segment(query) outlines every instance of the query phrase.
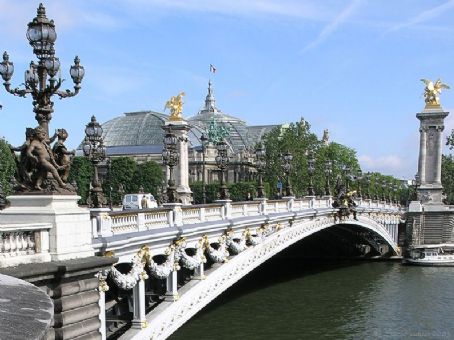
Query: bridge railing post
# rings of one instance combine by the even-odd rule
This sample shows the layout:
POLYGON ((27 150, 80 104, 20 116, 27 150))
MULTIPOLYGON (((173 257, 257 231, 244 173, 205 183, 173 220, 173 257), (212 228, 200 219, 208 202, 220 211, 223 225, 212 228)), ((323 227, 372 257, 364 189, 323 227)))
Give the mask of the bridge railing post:
POLYGON ((146 230, 145 225, 145 214, 143 213, 138 213, 137 218, 137 230, 140 231, 146 230))
POLYGON ((205 222, 206 218, 205 208, 203 207, 202 206, 199 210, 199 218, 201 222, 205 222))
POLYGON ((93 232, 93 237, 97 237, 99 236, 104 237, 113 236, 112 227, 112 220, 109 215, 110 209, 106 208, 96 208, 90 210, 90 214, 92 223, 93 232))
POLYGON ((164 203, 163 206, 167 208, 171 208, 173 210, 169 210, 168 214, 168 218, 169 226, 182 226, 183 224, 183 212, 181 206, 183 205, 180 203, 164 203))

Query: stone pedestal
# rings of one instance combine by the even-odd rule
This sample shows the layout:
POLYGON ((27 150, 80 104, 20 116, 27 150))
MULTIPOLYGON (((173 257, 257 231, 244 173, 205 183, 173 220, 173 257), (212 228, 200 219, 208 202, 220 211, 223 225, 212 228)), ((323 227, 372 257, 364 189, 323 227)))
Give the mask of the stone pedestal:
POLYGON ((420 122, 420 142, 418 168, 419 183, 418 184, 418 197, 423 204, 438 205, 442 205, 442 197, 441 170, 441 166, 443 142, 444 119, 448 116, 449 112, 444 112, 441 106, 433 106, 424 110, 416 115, 420 122))
POLYGON ((191 204, 192 200, 192 192, 189 186, 189 171, 188 148, 188 132, 190 128, 189 124, 184 120, 179 120, 177 121, 169 121, 165 123, 165 127, 170 126, 172 131, 178 139, 178 144, 177 149, 179 153, 179 160, 178 164, 175 168, 175 180, 177 188, 178 197, 183 205, 191 204))
POLYGON ((88 209, 79 207, 77 202, 81 197, 74 195, 17 195, 7 197, 11 204, 8 208, 0 211, 0 224, 16 224, 49 223, 53 225, 49 232, 49 251, 52 260, 66 260, 86 257, 94 255, 94 251, 92 247, 92 225, 90 219, 90 213, 88 209))

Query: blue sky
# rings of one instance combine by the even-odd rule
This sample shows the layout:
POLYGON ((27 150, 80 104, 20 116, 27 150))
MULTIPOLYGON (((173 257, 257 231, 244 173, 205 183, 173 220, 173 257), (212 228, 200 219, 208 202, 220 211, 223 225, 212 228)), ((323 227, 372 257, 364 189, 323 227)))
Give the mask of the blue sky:
MULTIPOLYGON (((417 170, 419 123, 415 116, 424 106, 422 78, 441 79, 454 86, 454 1, 418 0, 381 1, 365 0, 340 1, 266 0, 107 0, 73 1, 54 0, 44 2, 49 18, 54 19, 57 29, 56 54, 62 64, 62 77, 67 79, 66 87, 73 88, 68 70, 76 54, 87 72, 79 96, 62 100, 55 99, 55 110, 50 129, 65 127, 69 133, 68 145, 74 148, 82 139, 85 125, 94 114, 101 123, 130 111, 147 110, 162 111, 166 100, 182 91, 186 91, 184 117, 193 116, 203 106, 209 76, 213 80, 217 106, 224 112, 241 118, 250 125, 275 124, 299 121, 302 116, 310 122, 313 131, 321 137, 325 128, 330 129, 330 139, 356 149, 363 171, 376 171, 402 178, 412 178, 417 170), (217 67, 216 75, 209 74, 210 63, 217 67)), ((34 56, 25 36, 27 24, 35 15, 39 2, 0 0, 0 51, 8 51, 16 71, 12 81, 14 88, 23 82, 23 73, 34 56)), ((0 100, 2 104, 0 134, 15 146, 23 143, 25 127, 36 125, 30 99, 14 97, 0 88, 0 100)), ((440 100, 446 112, 454 107, 454 90, 443 92, 440 100)), ((454 126, 454 111, 446 120, 445 136, 454 126)))

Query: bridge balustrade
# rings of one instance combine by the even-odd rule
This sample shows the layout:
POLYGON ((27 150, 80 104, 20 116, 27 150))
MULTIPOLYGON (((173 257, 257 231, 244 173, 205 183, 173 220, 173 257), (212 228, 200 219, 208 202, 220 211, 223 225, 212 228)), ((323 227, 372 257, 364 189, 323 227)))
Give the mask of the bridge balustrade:
POLYGON ((0 267, 5 267, 17 265, 25 263, 42 262, 50 261, 49 246, 49 231, 52 227, 52 224, 42 223, 38 223, 34 224, 22 224, 0 225, 0 267))

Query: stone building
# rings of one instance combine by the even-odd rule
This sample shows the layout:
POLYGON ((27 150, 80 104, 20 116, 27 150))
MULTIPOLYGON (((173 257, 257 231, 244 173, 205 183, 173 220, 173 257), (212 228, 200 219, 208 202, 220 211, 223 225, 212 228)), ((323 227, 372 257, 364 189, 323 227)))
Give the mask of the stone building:
MULTIPOLYGON (((205 162, 205 177, 207 183, 219 180, 219 172, 215 159, 217 152, 214 144, 207 141, 205 149, 205 161, 203 162, 202 143, 201 139, 202 133, 208 134, 210 128, 213 124, 228 131, 228 135, 225 138, 229 147, 230 163, 226 182, 235 182, 252 180, 256 171, 254 165, 254 147, 262 138, 264 134, 279 125, 249 126, 241 119, 224 113, 217 108, 211 80, 208 84, 208 91, 203 108, 195 115, 185 119, 190 127, 188 134, 189 176, 189 182, 202 180, 203 165, 205 162)), ((123 116, 117 117, 102 124, 103 130, 103 137, 108 157, 118 157, 125 156, 132 157, 139 163, 152 160, 162 164, 161 155, 163 148, 164 131, 162 127, 169 121, 169 115, 151 111, 127 112, 123 116)))

